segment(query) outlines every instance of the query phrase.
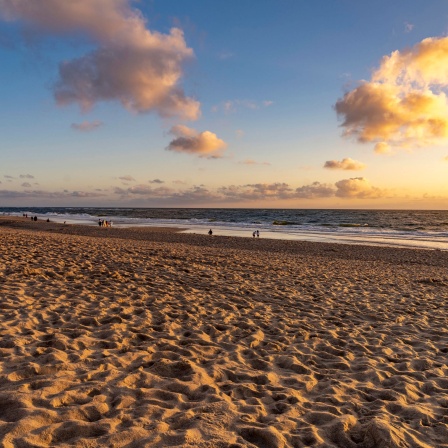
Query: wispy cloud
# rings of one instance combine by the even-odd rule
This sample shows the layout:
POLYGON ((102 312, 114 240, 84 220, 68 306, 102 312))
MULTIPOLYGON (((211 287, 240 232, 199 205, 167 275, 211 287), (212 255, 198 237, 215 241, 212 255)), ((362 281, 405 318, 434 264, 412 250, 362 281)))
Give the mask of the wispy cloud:
MULTIPOLYGON (((448 106, 446 92, 448 85, 448 37, 425 39, 408 50, 394 52, 389 56, 383 57, 379 68, 374 72, 370 81, 365 81, 338 100, 335 106, 336 112, 343 120, 344 135, 356 137, 362 143, 371 142, 377 145, 383 143, 392 147, 416 147, 447 142, 448 134, 448 106)), ((377 152, 381 152, 381 147, 376 146, 377 152)))
POLYGON ((233 100, 227 100, 220 104, 213 106, 212 109, 213 112, 217 112, 221 111, 227 114, 236 112, 241 109, 257 110, 263 108, 270 107, 273 103, 273 101, 265 100, 261 102, 257 102, 252 100, 244 99, 235 99, 233 100))
POLYGON ((21 174, 20 173, 19 178, 24 179, 34 179, 34 176, 30 174, 21 174))
POLYGON ((268 162, 259 162, 252 159, 246 159, 244 160, 239 162, 240 164, 247 165, 262 165, 268 166, 272 165, 268 162))
POLYGON ((29 182, 25 182, 21 184, 21 186, 27 188, 31 188, 32 186, 29 182))
POLYGON ((407 22, 406 23, 405 21, 404 26, 405 33, 410 33, 414 28, 414 24, 407 22))
POLYGON ((154 180, 150 180, 147 182, 154 184, 162 184, 165 182, 159 179, 152 179, 154 180))
POLYGON ((135 182, 136 180, 130 175, 123 175, 125 176, 121 176, 117 178, 119 179, 126 182, 135 182))
POLYGON ((89 122, 90 121, 84 121, 80 123, 72 123, 71 126, 72 129, 83 132, 89 132, 94 130, 97 129, 103 125, 103 122, 98 120, 97 120, 89 122))
POLYGON ((392 150, 391 146, 385 142, 380 142, 376 144, 374 148, 375 153, 380 154, 391 154, 392 150))
POLYGON ((99 101, 118 101, 126 108, 137 113, 154 111, 163 117, 179 116, 188 119, 197 119, 200 113, 198 101, 185 95, 180 85, 184 63, 193 58, 193 50, 187 47, 182 30, 173 27, 167 35, 146 28, 146 23, 140 11, 131 6, 131 0, 81 0, 71 1, 49 0, 42 1, 18 0, 2 0, 0 4, 0 18, 7 21, 19 21, 24 27, 50 34, 73 37, 79 35, 84 39, 88 39, 95 47, 90 53, 72 60, 66 60, 59 65, 58 79, 53 88, 56 101, 61 105, 76 103, 84 110, 88 110, 99 101))
POLYGON ((340 161, 334 160, 326 161, 324 165, 324 168, 336 170, 362 170, 366 168, 366 166, 364 163, 354 160, 350 158, 345 158, 340 161))
POLYGON ((213 158, 218 158, 222 157, 222 152, 228 146, 225 142, 217 137, 217 135, 209 131, 199 132, 193 129, 183 125, 178 125, 171 128, 170 133, 176 137, 176 138, 171 141, 166 149, 182 153, 194 154, 200 157, 213 158))
POLYGON ((75 191, 71 191, 65 190, 61 192, 56 191, 56 192, 41 190, 25 190, 21 191, 9 190, 0 190, 0 198, 6 199, 23 198, 34 198, 53 199, 76 198, 90 198, 101 197, 105 195, 103 194, 93 192, 75 191))
POLYGON ((218 54, 218 58, 221 60, 226 60, 232 58, 234 55, 234 53, 226 51, 224 51, 218 54))

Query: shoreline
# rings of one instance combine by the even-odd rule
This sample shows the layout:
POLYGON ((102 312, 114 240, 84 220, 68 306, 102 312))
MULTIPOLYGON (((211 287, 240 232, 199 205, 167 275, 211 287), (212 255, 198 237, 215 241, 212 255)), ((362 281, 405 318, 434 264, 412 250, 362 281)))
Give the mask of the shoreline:
MULTIPOLYGON (((124 222, 118 215, 114 224, 115 228, 135 228, 140 227, 173 228, 182 227, 182 233, 205 234, 211 227, 215 235, 241 237, 245 238, 251 237, 254 230, 260 230, 262 238, 279 240, 320 242, 355 245, 404 248, 448 251, 448 232, 434 232, 429 230, 421 232, 406 232, 402 229, 388 230, 369 226, 341 224, 340 228, 361 228, 361 231, 339 231, 339 227, 326 226, 305 228, 297 228, 286 225, 277 225, 269 226, 260 222, 249 225, 243 222, 226 223, 218 220, 208 223, 196 223, 180 220, 171 220, 160 222, 150 219, 139 222, 124 222), (368 229, 367 233, 362 229, 368 229)), ((63 224, 65 219, 68 224, 75 225, 97 226, 97 220, 89 220, 80 216, 72 220, 68 214, 65 218, 55 215, 50 217, 53 222, 63 224)), ((47 214, 39 218, 46 220, 47 214)), ((114 219, 110 215, 108 219, 114 219)))
POLYGON ((137 447, 234 448, 259 447, 281 448, 328 447, 337 448, 386 447, 448 448, 448 368, 446 361, 448 342, 448 256, 446 252, 317 243, 182 234, 172 229, 126 229, 100 228, 0 219, 0 285, 3 293, 0 320, 0 442, 7 446, 137 447))
POLYGON ((425 264, 448 267, 448 252, 441 250, 384 246, 362 245, 308 241, 285 240, 277 239, 213 235, 190 233, 182 233, 186 229, 179 227, 152 227, 148 226, 134 227, 113 227, 107 228, 77 224, 62 224, 40 220, 33 222, 26 218, 14 217, 0 217, 0 229, 2 227, 77 236, 109 238, 153 242, 162 242, 170 244, 186 244, 196 246, 267 252, 276 252, 326 257, 335 257, 343 259, 364 260, 374 261, 379 259, 392 263, 407 264, 425 264))

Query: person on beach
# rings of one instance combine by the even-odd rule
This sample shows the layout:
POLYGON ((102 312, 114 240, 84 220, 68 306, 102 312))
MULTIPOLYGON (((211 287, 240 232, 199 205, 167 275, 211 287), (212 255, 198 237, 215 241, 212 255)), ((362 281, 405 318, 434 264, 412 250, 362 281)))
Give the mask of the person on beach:
POLYGON ((98 219, 98 224, 101 228, 101 219, 98 219))
POLYGON ((208 233, 209 236, 210 234, 210 237, 213 233, 211 228, 208 233))
POLYGON ((259 237, 260 235, 259 230, 256 231, 256 236, 259 237))
POLYGON ((254 231, 253 233, 253 237, 254 239, 256 235, 256 231, 254 231))

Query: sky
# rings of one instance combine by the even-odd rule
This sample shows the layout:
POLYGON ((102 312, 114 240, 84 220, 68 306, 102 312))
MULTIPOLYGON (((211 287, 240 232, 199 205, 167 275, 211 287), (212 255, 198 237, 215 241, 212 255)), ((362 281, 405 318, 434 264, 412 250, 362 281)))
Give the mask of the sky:
POLYGON ((448 209, 448 2, 444 0, 379 0, 372 2, 353 0, 136 0, 0 0, 0 206, 146 207, 352 208, 361 209, 448 209))

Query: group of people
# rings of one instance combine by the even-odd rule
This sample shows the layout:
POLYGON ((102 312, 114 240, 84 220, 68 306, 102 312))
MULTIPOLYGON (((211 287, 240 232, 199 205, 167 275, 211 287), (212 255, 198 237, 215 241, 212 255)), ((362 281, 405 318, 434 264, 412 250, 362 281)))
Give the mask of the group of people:
MULTIPOLYGON (((252 235, 253 235, 254 238, 257 237, 261 236, 260 235, 260 234, 259 230, 255 230, 257 231, 254 231, 252 235)), ((211 228, 208 232, 208 235, 212 236, 213 234, 213 232, 211 228)))
POLYGON ((112 225, 112 221, 108 221, 103 219, 99 219, 98 221, 98 225, 101 227, 111 227, 112 225))

